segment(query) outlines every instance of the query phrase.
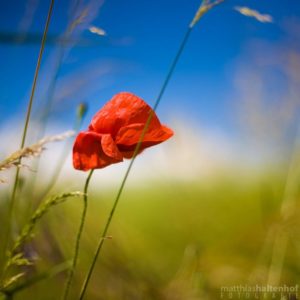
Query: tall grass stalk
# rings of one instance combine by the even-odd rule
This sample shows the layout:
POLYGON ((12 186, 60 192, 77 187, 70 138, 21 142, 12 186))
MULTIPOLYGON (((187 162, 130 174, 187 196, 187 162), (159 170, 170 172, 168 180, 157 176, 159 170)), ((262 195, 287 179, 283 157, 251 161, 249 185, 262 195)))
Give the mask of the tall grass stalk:
POLYGON ((280 212, 281 216, 281 224, 278 224, 277 228, 276 228, 272 253, 271 261, 268 274, 267 284, 271 285, 276 286, 280 283, 281 276, 284 264, 286 252, 289 240, 288 233, 285 228, 285 225, 293 215, 295 211, 296 199, 296 195, 294 194, 298 191, 299 177, 298 173, 299 171, 299 154, 300 132, 300 122, 299 124, 296 133, 295 137, 288 169, 287 176, 284 188, 280 212))
POLYGON ((92 176, 94 170, 91 170, 86 180, 84 188, 83 203, 83 207, 79 228, 76 239, 73 257, 72 261, 72 265, 69 271, 63 296, 62 300, 67 300, 68 296, 73 279, 75 270, 77 263, 79 252, 81 238, 85 222, 88 205, 88 193, 87 195, 90 180, 92 176))
POLYGON ((183 38, 181 42, 178 50, 171 64, 161 88, 156 99, 155 103, 153 107, 153 111, 150 113, 146 123, 142 132, 138 143, 134 151, 134 153, 129 165, 126 171, 116 196, 114 200, 113 205, 103 231, 101 235, 93 258, 87 274, 84 281, 80 294, 79 299, 82 300, 84 297, 91 277, 96 263, 104 242, 113 217, 121 196, 125 185, 127 181, 129 174, 135 161, 136 157, 139 152, 142 142, 150 124, 156 110, 161 101, 163 95, 173 74, 182 53, 185 47, 191 32, 195 25, 204 14, 208 12, 211 8, 225 0, 218 0, 212 3, 207 0, 203 0, 192 21, 189 25, 183 38))
MULTIPOLYGON (((38 138, 42 137, 45 134, 48 122, 49 117, 51 113, 53 105, 53 101, 56 88, 57 81, 60 73, 65 53, 64 45, 60 45, 58 52, 56 63, 54 70, 54 74, 51 80, 46 94, 46 98, 45 103, 41 109, 40 116, 39 114, 38 120, 40 125, 38 134, 37 135, 38 138)), ((76 0, 73 8, 71 12, 71 19, 64 34, 67 41, 70 37, 74 28, 74 24, 76 20, 75 16, 79 6, 82 0, 76 0)), ((52 187, 55 183, 56 178, 52 177, 51 181, 45 190, 46 190, 40 198, 42 199, 52 187)), ((35 190, 35 186, 38 172, 32 177, 31 186, 31 194, 35 190)), ((38 170, 39 168, 39 158, 36 162, 35 169, 38 170)), ((59 171, 57 167, 54 173, 55 176, 56 171, 59 176, 59 171)), ((30 213, 31 211, 31 207, 29 207, 30 213)), ((62 161, 62 158, 58 159, 62 161)))
MULTIPOLYGON (((25 144, 32 108, 36 87, 38 77, 42 58, 46 41, 49 26, 52 14, 54 4, 54 0, 51 0, 45 25, 42 39, 35 71, 32 85, 30 97, 29 102, 27 107, 27 111, 23 131, 20 148, 22 149, 25 144)), ((8 212, 8 224, 6 240, 4 249, 7 249, 9 243, 9 239, 11 232, 13 221, 13 213, 18 185, 20 171, 19 166, 16 171, 12 193, 9 205, 8 212)), ((21 158, 18 163, 21 164, 21 158)))
MULTIPOLYGON (((46 99, 45 104, 40 115, 40 121, 41 125, 40 129, 39 136, 43 136, 45 133, 48 122, 49 117, 53 106, 53 101, 56 88, 57 80, 59 76, 64 58, 65 52, 65 46, 63 43, 59 48, 57 58, 54 74, 49 86, 47 96, 46 94, 46 99)), ((82 0, 76 0, 73 8, 71 12, 71 19, 64 34, 65 37, 67 41, 70 37, 74 29, 74 24, 76 20, 74 17, 82 0)))

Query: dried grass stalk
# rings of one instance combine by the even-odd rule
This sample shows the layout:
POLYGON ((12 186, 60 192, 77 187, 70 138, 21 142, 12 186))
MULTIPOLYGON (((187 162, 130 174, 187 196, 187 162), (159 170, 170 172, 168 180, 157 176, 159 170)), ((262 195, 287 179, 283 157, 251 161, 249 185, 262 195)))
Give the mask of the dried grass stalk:
POLYGON ((226 0, 217 0, 213 2, 211 2, 208 0, 203 0, 190 25, 190 29, 191 28, 200 20, 200 18, 215 6, 225 1, 226 0))
POLYGON ((243 15, 248 17, 252 17, 256 19, 258 21, 264 23, 269 23, 273 22, 273 19, 271 15, 266 14, 262 14, 259 12, 255 10, 251 9, 247 7, 235 7, 235 10, 242 14, 243 15))
POLYGON ((4 160, 0 162, 0 171, 6 170, 7 169, 13 166, 22 166, 24 165, 20 164, 20 159, 26 157, 36 157, 40 155, 43 150, 45 150, 44 145, 48 143, 57 141, 61 141, 74 135, 76 133, 73 131, 67 131, 67 132, 57 135, 46 137, 40 140, 36 143, 32 145, 23 148, 13 153, 5 159, 4 160))

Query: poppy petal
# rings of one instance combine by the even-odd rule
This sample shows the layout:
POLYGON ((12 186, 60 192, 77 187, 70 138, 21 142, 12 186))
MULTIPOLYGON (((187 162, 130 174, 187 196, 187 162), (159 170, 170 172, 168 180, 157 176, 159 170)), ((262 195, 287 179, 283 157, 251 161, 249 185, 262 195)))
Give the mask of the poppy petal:
MULTIPOLYGON (((145 124, 131 124, 121 128, 117 135, 115 140, 117 145, 119 149, 122 153, 125 158, 130 158, 133 156, 133 152, 135 148, 141 137, 141 135, 144 129, 145 124)), ((153 146, 162 142, 168 139, 173 135, 173 131, 167 127, 162 125, 157 129, 149 130, 144 136, 143 141, 141 144, 141 150, 153 146)))
POLYGON ((112 138, 110 134, 104 134, 103 136, 102 134, 101 144, 103 152, 108 156, 114 159, 121 161, 123 157, 121 153, 118 149, 117 146, 112 138))
POLYGON ((114 156, 113 146, 109 147, 107 142, 108 138, 103 139, 107 141, 103 143, 105 146, 105 151, 103 150, 102 142, 102 135, 95 132, 86 131, 84 132, 80 132, 76 138, 73 148, 73 165, 75 169, 86 171, 92 169, 103 168, 111 164, 118 163, 124 159, 118 154, 114 156), (111 151, 107 150, 111 148, 111 151), (109 152, 109 155, 105 154, 109 152))
MULTIPOLYGON (((122 92, 117 94, 109 101, 105 104, 103 108, 96 113, 91 122, 89 129, 96 132, 106 134, 111 134, 114 139, 120 128, 124 127, 130 124, 141 123, 145 124, 146 123, 150 113, 153 112, 152 108, 143 100, 137 96, 131 93, 126 92, 122 92)), ((157 129, 161 127, 161 125, 155 113, 154 112, 149 129, 157 129)))

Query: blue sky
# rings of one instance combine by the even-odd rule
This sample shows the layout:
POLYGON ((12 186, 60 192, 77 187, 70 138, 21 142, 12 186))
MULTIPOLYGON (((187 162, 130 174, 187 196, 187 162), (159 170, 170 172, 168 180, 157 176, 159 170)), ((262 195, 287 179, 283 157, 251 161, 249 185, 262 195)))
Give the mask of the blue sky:
MULTIPOLYGON (((199 0, 182 1, 166 0, 156 1, 134 0, 124 1, 120 0, 94 1, 82 1, 81 12, 88 6, 87 16, 83 23, 76 29, 73 36, 91 41, 93 45, 87 46, 74 45, 65 49, 63 61, 58 76, 52 120, 65 122, 66 127, 72 127, 76 106, 82 101, 89 103, 89 112, 84 125, 86 126, 91 116, 114 94, 120 91, 131 91, 153 104, 168 69, 187 27, 199 5, 199 0), (104 38, 91 33, 86 29, 91 25, 98 26, 108 33, 104 38)), ((298 24, 300 13, 300 4, 298 0, 280 1, 259 0, 243 1, 228 0, 204 16, 194 29, 158 110, 164 120, 180 115, 193 122, 232 130, 236 123, 234 98, 237 97, 234 84, 234 78, 236 70, 240 64, 251 64, 251 52, 261 40, 277 47, 288 40, 287 25, 291 20, 298 24), (259 11, 273 16, 275 23, 265 24, 241 15, 232 8, 235 6, 248 6, 259 11)), ((0 43, 1 62, 0 77, 1 82, 0 105, 0 124, 16 118, 20 120, 24 117, 39 48, 39 43, 12 44, 0 43)), ((1 0, 0 5, 0 33, 25 32, 29 35, 33 33, 42 33, 49 1, 33 0, 29 1, 13 0, 8 2, 1 0), (26 23, 26 11, 30 5, 36 8, 31 21, 26 23)), ((54 73, 53 67, 58 56, 59 46, 52 43, 46 46, 34 105, 33 118, 42 106, 54 73)), ((55 3, 49 35, 61 35, 67 26, 73 1, 62 0, 55 3)), ((269 53, 259 53, 263 59, 269 53)))

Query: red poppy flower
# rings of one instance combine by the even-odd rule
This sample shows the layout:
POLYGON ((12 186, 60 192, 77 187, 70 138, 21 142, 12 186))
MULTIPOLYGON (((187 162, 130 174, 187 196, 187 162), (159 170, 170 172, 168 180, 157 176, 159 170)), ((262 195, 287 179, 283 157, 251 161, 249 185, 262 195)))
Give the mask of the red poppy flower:
POLYGON ((131 93, 123 92, 116 95, 99 110, 93 118, 89 127, 88 131, 80 132, 77 136, 73 148, 73 164, 75 169, 86 171, 90 169, 103 168, 109 165, 123 161, 124 158, 132 158, 135 148, 138 143, 150 113, 152 112, 153 116, 148 129, 144 136, 140 149, 140 152, 147 148, 163 142, 173 135, 173 131, 169 128, 161 124, 156 115, 148 104, 140 98, 131 93))

